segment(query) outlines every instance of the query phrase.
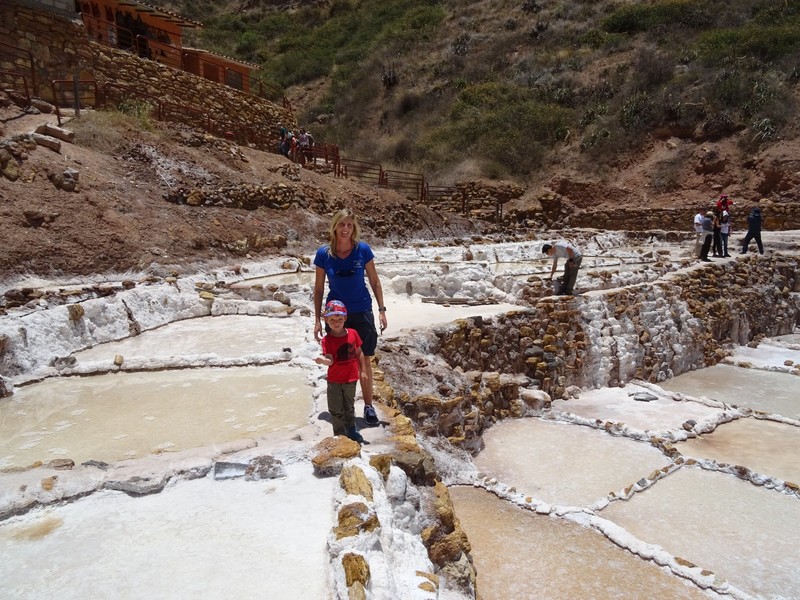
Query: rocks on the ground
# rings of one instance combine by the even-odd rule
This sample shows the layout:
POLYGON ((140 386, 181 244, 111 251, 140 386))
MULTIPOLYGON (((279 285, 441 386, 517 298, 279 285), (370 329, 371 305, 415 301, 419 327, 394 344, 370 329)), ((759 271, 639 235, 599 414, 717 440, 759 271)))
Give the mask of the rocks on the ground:
POLYGON ((360 455, 360 445, 356 442, 344 436, 334 436, 322 440, 314 449, 315 454, 312 459, 312 463, 317 474, 323 476, 332 476, 340 474, 345 462, 350 459, 360 455))

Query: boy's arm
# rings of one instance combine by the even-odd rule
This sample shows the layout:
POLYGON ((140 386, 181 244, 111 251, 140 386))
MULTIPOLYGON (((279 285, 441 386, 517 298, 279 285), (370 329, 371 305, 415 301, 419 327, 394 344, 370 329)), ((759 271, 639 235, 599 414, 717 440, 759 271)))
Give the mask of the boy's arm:
POLYGON ((316 358, 315 359, 315 363, 323 365, 330 366, 334 363, 332 354, 324 354, 316 358))

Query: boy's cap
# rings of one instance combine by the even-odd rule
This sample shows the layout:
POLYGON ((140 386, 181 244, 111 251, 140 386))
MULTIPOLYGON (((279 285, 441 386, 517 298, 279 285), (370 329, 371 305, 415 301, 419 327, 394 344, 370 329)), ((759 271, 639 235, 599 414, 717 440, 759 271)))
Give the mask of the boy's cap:
POLYGON ((345 305, 341 301, 335 300, 330 300, 326 305, 324 315, 326 317, 334 316, 336 315, 347 316, 347 311, 345 305))

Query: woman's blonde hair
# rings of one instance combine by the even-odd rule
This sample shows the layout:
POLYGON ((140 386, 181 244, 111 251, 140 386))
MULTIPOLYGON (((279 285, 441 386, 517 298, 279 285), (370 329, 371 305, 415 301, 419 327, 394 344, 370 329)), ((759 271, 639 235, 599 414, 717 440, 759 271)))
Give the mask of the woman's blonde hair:
POLYGON ((350 218, 353 223, 353 229, 352 238, 354 246, 360 241, 361 233, 361 229, 357 218, 354 212, 351 208, 343 208, 336 213, 333 217, 329 229, 329 241, 328 252, 330 255, 334 255, 336 248, 336 227, 343 219, 350 218))

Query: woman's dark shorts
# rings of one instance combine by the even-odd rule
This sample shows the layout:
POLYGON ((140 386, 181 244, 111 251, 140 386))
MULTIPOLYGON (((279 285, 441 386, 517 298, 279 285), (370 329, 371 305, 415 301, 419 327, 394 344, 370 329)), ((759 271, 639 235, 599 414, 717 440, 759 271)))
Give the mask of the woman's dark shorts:
POLYGON ((367 356, 373 356, 376 351, 378 334, 375 325, 373 311, 361 313, 349 313, 344 325, 357 331, 362 341, 362 352, 367 356))

